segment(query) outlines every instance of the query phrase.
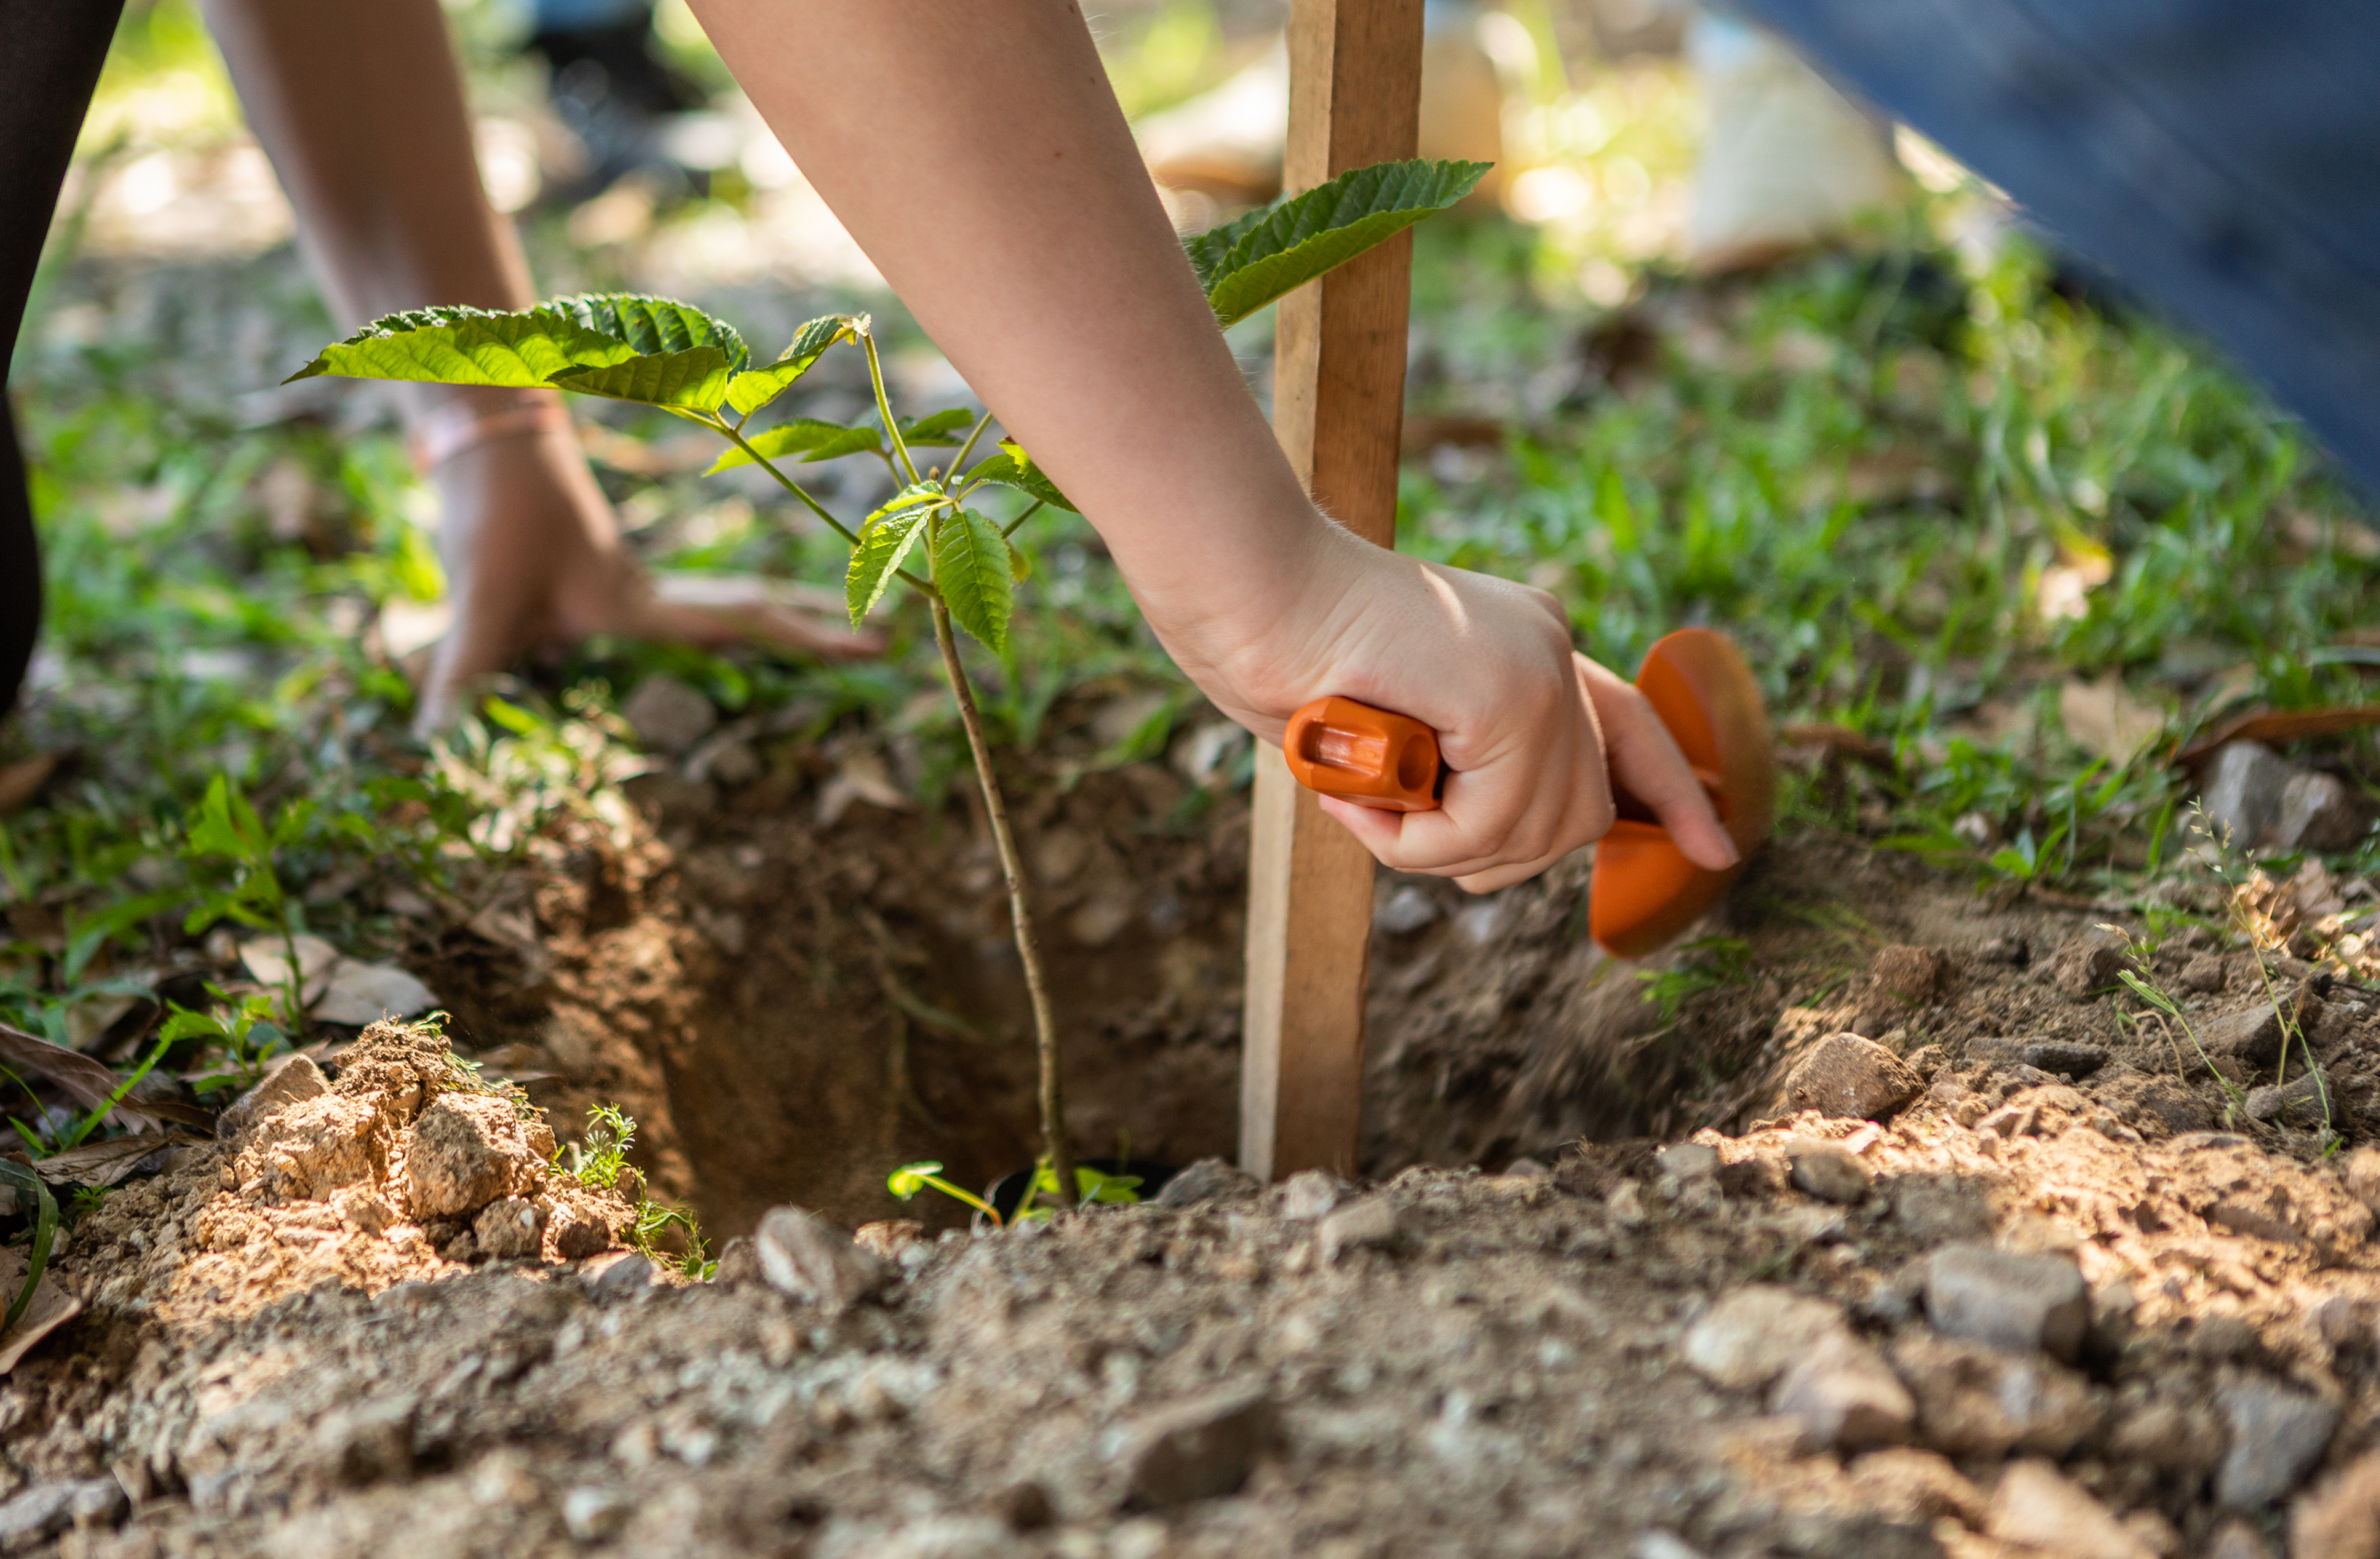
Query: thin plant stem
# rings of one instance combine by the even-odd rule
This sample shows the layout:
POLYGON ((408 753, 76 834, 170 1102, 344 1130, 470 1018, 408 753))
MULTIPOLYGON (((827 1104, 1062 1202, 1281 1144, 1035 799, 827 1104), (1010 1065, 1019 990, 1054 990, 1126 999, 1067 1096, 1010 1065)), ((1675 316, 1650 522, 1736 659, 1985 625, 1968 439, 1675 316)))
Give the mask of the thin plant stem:
POLYGON ((917 485, 922 481, 913 458, 899 430, 899 424, 891 407, 884 382, 877 344, 871 332, 863 332, 860 337, 868 366, 873 392, 888 438, 911 485, 917 485))
POLYGON ((978 709, 962 663, 947 606, 938 596, 930 602, 937 641, 965 730, 1007 886, 1016 943, 1024 967, 1036 1027, 1039 1067, 1039 1104, 1045 1149, 1058 1183, 1057 1200, 1062 1206, 1074 1202, 1074 1157, 1064 1127, 1057 1034, 1026 890, 1025 876, 978 709))
MULTIPOLYGON (((789 478, 739 434, 738 430, 721 420, 711 420, 705 423, 732 440, 761 468, 853 547, 859 546, 859 538, 839 521, 799 485, 789 478)), ((897 571, 899 577, 930 597, 935 593, 929 582, 904 568, 897 571)))
POLYGON ((1027 520, 1046 506, 1046 501, 1036 499, 1023 513, 1002 528, 1002 537, 1011 537, 1027 520))
POLYGON ((987 408, 953 455, 950 466, 950 472, 955 477, 991 421, 991 412, 987 408))

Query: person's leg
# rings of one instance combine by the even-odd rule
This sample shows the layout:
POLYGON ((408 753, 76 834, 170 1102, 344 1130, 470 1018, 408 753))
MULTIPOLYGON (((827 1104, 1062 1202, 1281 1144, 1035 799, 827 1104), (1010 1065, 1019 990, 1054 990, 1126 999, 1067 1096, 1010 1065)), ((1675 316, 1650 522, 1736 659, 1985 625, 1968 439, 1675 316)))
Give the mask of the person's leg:
MULTIPOLYGON (((121 9, 121 0, 0 0, 0 370, 10 361, 62 182, 121 9)), ((0 717, 13 707, 39 633, 42 601, 39 554, 12 412, 0 393, 0 717)))
POLYGON ((2084 6, 2030 0, 1740 0, 1870 98, 2009 191, 2060 239, 2212 335, 2268 382, 2365 481, 2380 491, 2380 7, 2326 0, 2105 0, 2084 6))
MULTIPOLYGON (((442 304, 517 309, 536 300, 512 226, 489 207, 479 177, 461 80, 438 0, 375 0, 370 5, 323 4, 322 0, 207 0, 206 13, 249 114, 298 213, 301 241, 340 319, 351 327, 402 309, 442 304)), ((669 581, 657 588, 624 550, 613 516, 585 464, 552 393, 410 386, 409 417, 432 451, 444 514, 441 538, 455 609, 455 626, 439 648, 421 705, 424 724, 443 723, 469 678, 499 669, 530 642, 605 633, 717 643, 749 637, 832 653, 867 653, 877 641, 822 625, 756 582, 669 581)))

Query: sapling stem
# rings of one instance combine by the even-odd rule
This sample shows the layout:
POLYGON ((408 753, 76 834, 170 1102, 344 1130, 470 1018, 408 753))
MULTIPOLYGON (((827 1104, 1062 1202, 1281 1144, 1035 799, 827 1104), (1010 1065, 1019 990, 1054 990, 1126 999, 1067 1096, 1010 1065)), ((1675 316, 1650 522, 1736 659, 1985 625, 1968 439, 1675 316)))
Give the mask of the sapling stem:
POLYGON ((958 651, 948 607, 938 596, 929 599, 937 641, 965 727, 1008 889, 1016 944, 1023 962, 1036 1027, 1039 1066, 1039 1104, 1044 1146, 1058 1184, 1057 1199, 1062 1206, 1074 1203, 1074 1158, 1063 1120, 1057 1033, 1026 890, 1025 876, 980 716, 958 651))

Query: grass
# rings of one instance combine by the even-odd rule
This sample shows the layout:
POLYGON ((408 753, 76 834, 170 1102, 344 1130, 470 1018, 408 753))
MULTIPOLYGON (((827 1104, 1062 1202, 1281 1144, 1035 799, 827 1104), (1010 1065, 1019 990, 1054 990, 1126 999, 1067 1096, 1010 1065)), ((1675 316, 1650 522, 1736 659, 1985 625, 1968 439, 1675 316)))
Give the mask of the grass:
MULTIPOLYGON (((2238 705, 2362 701, 2370 652, 2342 639, 2371 618, 2380 545, 2368 511, 2294 423, 2206 351, 2126 306, 2077 301, 2049 259, 2023 240, 1961 248, 1973 192, 1937 195, 1858 248, 1718 286, 1675 276, 1639 220, 1681 176, 1692 120, 1671 77, 1639 72, 1544 90, 1527 132, 1574 159, 1603 199, 1570 225, 1477 221, 1423 230, 1415 246, 1415 411, 1491 422, 1491 442, 1416 453, 1402 477, 1399 544, 1419 555, 1532 581, 1560 597, 1587 653, 1625 670, 1669 627, 1712 622, 1742 639, 1781 722, 1835 724, 1891 754, 1889 765, 1821 763, 1789 779, 1785 827, 1844 831, 1996 881, 2131 898, 2180 860, 2187 786, 2165 761, 2189 730, 2238 705), (2076 687, 2117 693, 2162 733, 2126 750, 2067 723, 2076 687)), ((45 753, 64 762, 35 804, 0 822, 0 1018, 130 1063, 168 1009, 243 1000, 223 944, 187 925, 189 910, 231 889, 192 839, 219 780, 292 829, 271 846, 282 931, 314 933, 365 959, 425 951, 431 925, 461 920, 541 836, 567 824, 625 827, 619 785, 642 765, 614 711, 643 676, 668 671, 751 722, 764 763, 790 776, 822 737, 857 731, 892 748, 901 781, 929 805, 948 798, 966 762, 922 610, 896 610, 887 658, 853 668, 598 641, 528 668, 453 742, 426 748, 406 734, 413 696, 373 625, 439 593, 431 500, 386 423, 265 417, 243 400, 298 365, 331 326, 285 248, 253 262, 162 266, 57 255, 15 371, 51 573, 51 624, 34 692, 0 737, 0 764, 45 753)), ((1012 656, 982 662, 985 716, 1038 782, 1179 751, 1204 707, 1163 659, 1088 526, 1044 511, 1012 656), (1148 710, 1124 740, 1096 733, 1097 715, 1143 701, 1148 710)), ((653 564, 836 578, 843 548, 764 491, 624 471, 666 447, 665 419, 609 411, 603 480, 653 564)), ((139 93, 184 105, 176 137, 223 133, 208 57, 170 3, 135 12, 144 41, 112 75, 99 123, 129 136, 139 93)), ((1172 6, 1122 30, 1129 89, 1153 106, 1212 79, 1229 53, 1191 7, 1172 6)), ((574 246, 561 211, 530 217, 527 237, 548 288, 636 281, 630 249, 574 246)), ((788 320, 834 306, 873 308, 903 358, 924 341, 882 296, 760 289, 788 320)), ((732 180, 659 212, 664 234, 742 217, 732 180)), ((160 1063, 161 1076, 218 1075, 237 1061, 193 1035, 160 1063)), ((2349 737, 2307 755, 2367 783, 2372 743, 2349 737)), ((1233 334, 1261 384, 1270 325, 1257 319, 1233 334)), ((2342 874, 2380 866, 2370 845, 2333 861, 2342 874)), ((471 56, 504 73, 500 45, 475 32, 471 56)))

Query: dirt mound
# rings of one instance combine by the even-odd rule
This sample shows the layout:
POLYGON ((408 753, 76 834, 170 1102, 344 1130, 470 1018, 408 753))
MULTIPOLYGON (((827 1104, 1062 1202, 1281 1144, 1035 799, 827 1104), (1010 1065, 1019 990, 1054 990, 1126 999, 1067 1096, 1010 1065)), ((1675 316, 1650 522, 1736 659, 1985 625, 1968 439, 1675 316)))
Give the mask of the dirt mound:
POLYGON ((325 1282, 370 1295, 397 1284, 452 1275, 483 1253, 566 1261, 611 1248, 635 1211, 615 1193, 585 1187, 549 1166, 555 1139, 532 1106, 480 1083, 432 1028, 382 1021, 371 1026, 334 1061, 334 1082, 303 1056, 289 1062, 225 1118, 228 1133, 216 1142, 175 1149, 164 1174, 120 1188, 78 1223, 53 1271, 69 1287, 91 1287, 95 1303, 110 1313, 186 1324, 244 1315, 325 1282))

